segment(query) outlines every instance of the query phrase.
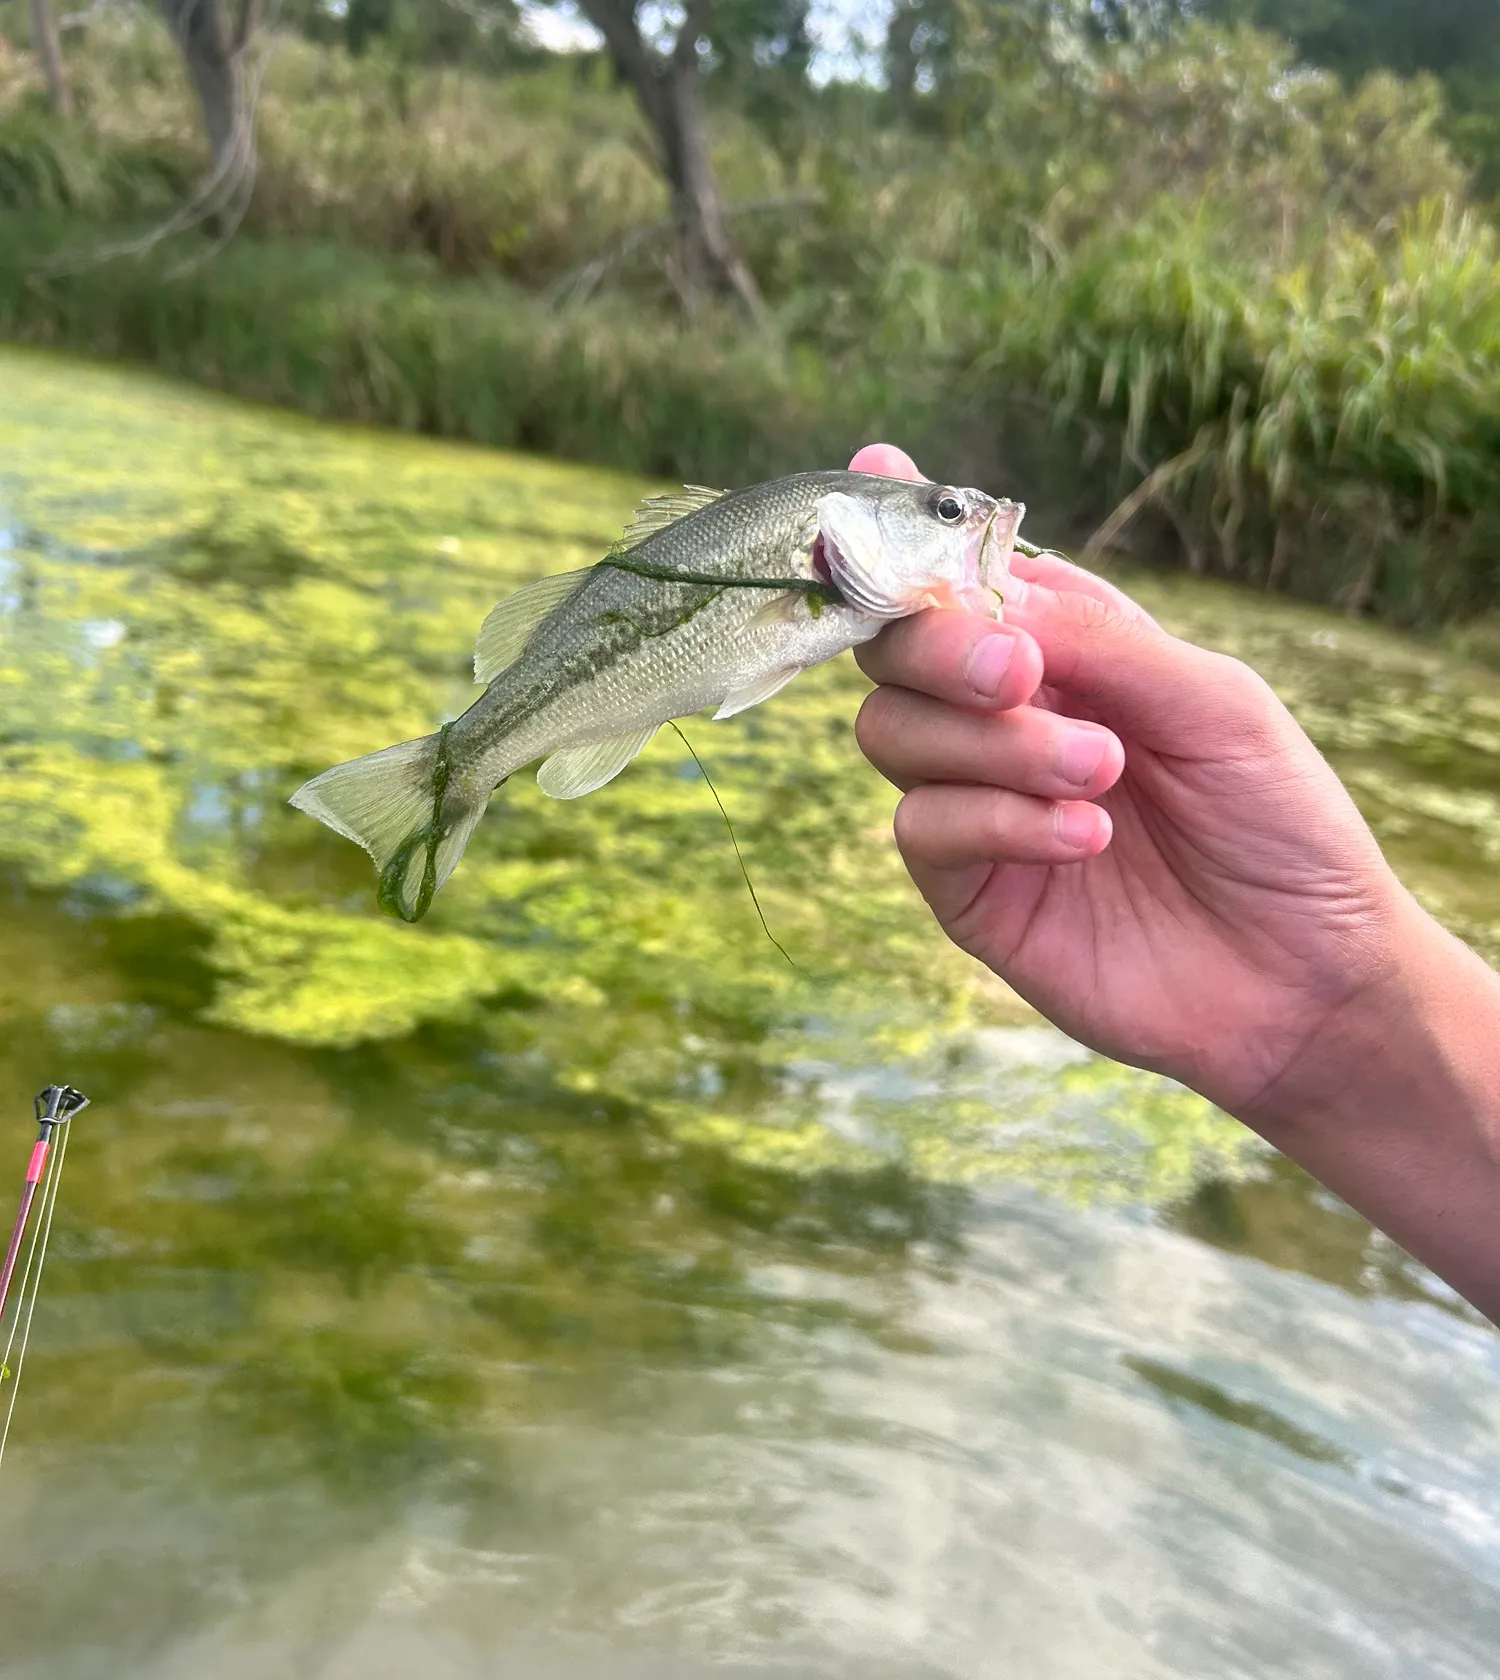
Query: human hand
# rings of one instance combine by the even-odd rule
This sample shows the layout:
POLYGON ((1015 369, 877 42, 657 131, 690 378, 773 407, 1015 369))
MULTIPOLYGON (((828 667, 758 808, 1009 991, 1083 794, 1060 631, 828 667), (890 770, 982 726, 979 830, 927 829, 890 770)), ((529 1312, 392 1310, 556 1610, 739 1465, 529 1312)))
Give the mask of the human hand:
MULTIPOLYGON (((929 611, 893 624, 856 655, 878 687, 859 713, 857 740, 874 765, 904 792, 894 824, 905 863, 945 931, 1072 1036, 1114 1058, 1173 1075, 1234 1113, 1253 1114, 1299 1083, 1316 1046, 1323 1084, 1332 1024, 1391 968, 1412 905, 1335 774, 1266 683, 1244 664, 1172 637, 1115 587, 1055 556, 1016 557, 1001 624, 954 611, 929 611)), ((910 459, 886 445, 857 453, 851 468, 920 479, 910 459)))

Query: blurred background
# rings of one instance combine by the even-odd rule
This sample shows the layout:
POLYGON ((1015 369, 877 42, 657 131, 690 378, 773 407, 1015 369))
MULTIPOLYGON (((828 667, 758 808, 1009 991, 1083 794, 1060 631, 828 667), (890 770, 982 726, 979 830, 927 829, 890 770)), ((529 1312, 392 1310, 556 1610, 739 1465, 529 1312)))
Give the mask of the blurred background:
POLYGON ((508 6, 483 0, 0 0, 0 1198, 20 1190, 35 1090, 64 1078, 85 1089, 0 1490, 0 1677, 750 1675, 911 1677, 1492 1676, 1500 1631, 1499 1344, 1491 1327, 1333 1197, 1189 1092, 1076 1047, 938 936, 889 843, 893 798, 852 744, 864 679, 842 659, 742 717, 686 726, 726 802, 785 962, 761 932, 711 793, 675 736, 576 806, 511 783, 419 929, 379 917, 365 855, 284 805, 303 778, 464 710, 475 631, 493 601, 538 575, 591 563, 664 480, 741 484, 895 440, 938 475, 1026 500, 1028 536, 1088 555, 1174 629, 1254 663, 1329 755, 1417 896, 1493 962, 1500 953, 1500 20, 1494 0, 934 0, 891 6, 756 0, 508 6))

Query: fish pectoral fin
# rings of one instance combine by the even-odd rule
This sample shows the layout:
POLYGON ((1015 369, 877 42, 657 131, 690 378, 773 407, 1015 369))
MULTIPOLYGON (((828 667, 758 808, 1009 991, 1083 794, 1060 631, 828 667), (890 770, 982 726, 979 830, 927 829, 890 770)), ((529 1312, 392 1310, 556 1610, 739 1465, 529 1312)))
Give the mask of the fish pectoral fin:
POLYGON ((754 614, 746 623, 744 628, 748 631, 793 622, 796 618, 798 605, 805 598, 802 590, 793 589, 772 597, 769 603, 754 614))
POLYGON ((490 683, 520 655, 540 623, 592 573, 592 567, 542 578, 522 588, 493 607, 485 619, 478 636, 474 658, 475 682, 490 683))
POLYGON ((804 666, 789 666, 760 677, 727 694, 714 715, 714 721, 726 719, 754 706, 776 694, 802 672, 804 666))
POLYGON ((563 749, 552 754, 539 769, 536 780, 543 793, 558 799, 577 798, 596 790, 615 778, 644 748, 656 733, 659 724, 604 740, 563 749))
POLYGON ((728 494, 724 491, 696 485, 684 485, 681 491, 645 499, 635 511, 632 523, 613 547, 613 552, 624 552, 634 548, 649 537, 728 494))

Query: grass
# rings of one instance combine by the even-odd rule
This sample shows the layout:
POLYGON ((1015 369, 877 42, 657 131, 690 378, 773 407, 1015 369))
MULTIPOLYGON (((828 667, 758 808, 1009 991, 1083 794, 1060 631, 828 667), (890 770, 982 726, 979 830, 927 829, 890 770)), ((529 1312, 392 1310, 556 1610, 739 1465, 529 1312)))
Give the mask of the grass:
MULTIPOLYGON (((49 246, 69 223, 12 215, 0 218, 0 338, 147 362, 209 386, 307 412, 614 465, 652 475, 734 483, 776 474, 811 459, 831 460, 894 419, 891 396, 876 375, 833 382, 819 358, 789 354, 776 343, 666 325, 614 304, 556 314, 501 282, 443 282, 425 262, 361 258, 334 244, 237 241, 210 264, 171 276, 174 253, 39 279, 29 254, 49 246)), ((907 390, 906 423, 936 431, 938 418, 911 405, 907 390)))

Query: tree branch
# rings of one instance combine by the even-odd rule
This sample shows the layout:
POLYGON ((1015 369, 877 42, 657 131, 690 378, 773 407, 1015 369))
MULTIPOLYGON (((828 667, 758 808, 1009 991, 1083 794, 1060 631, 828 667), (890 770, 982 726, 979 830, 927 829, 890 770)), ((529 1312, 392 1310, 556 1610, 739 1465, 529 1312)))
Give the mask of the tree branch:
POLYGON ((237 56, 244 53, 262 20, 264 0, 242 0, 240 15, 235 35, 234 50, 237 56))
POLYGON ((650 53, 638 31, 633 0, 579 0, 579 8, 603 37, 620 73, 640 92, 655 77, 650 53))
POLYGON ((697 67, 697 42, 704 32, 711 0, 691 0, 690 4, 673 46, 672 59, 675 66, 682 71, 697 67))
MULTIPOLYGON (((584 303, 614 268, 650 241, 679 231, 677 221, 671 217, 639 225, 625 232, 603 253, 567 271, 549 286, 544 294, 544 301, 550 306, 562 307, 584 303)), ((793 209, 821 207, 827 199, 820 189, 800 189, 791 193, 729 204, 724 209, 725 220, 730 220, 744 215, 793 209)))

